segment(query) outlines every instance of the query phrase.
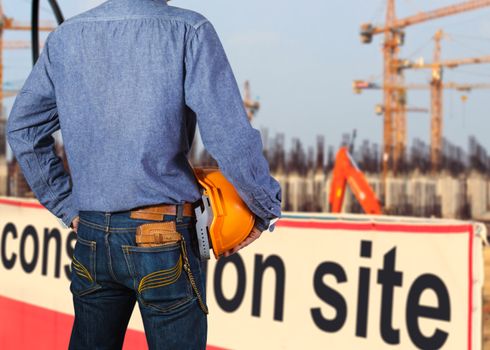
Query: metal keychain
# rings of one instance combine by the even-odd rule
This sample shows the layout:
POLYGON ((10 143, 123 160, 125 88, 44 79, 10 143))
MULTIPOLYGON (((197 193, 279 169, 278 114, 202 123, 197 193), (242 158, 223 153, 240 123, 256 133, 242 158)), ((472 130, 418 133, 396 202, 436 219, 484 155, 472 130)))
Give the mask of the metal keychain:
POLYGON ((200 307, 205 314, 208 314, 209 312, 207 307, 203 300, 195 281, 188 258, 187 253, 186 245, 184 237, 182 235, 181 240, 181 248, 182 254, 184 258, 184 262, 183 267, 185 271, 186 271, 192 287, 197 297, 200 307))

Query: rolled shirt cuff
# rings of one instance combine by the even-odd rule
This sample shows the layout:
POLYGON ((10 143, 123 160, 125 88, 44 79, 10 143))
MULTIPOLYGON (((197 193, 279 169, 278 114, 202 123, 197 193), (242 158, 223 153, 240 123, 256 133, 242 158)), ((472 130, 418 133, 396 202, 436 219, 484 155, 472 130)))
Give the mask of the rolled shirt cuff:
POLYGON ((268 219, 262 218, 256 215, 255 216, 255 224, 254 226, 262 232, 268 229, 270 222, 270 220, 268 219))
POLYGON ((73 209, 63 214, 61 218, 58 217, 58 220, 63 227, 66 228, 71 228, 71 226, 70 226, 73 220, 79 215, 79 211, 75 209, 73 209))
POLYGON ((276 220, 273 219, 277 219, 276 218, 270 219, 266 219, 258 217, 260 216, 255 215, 255 227, 257 227, 262 232, 268 229, 270 231, 268 232, 273 232, 275 228, 276 220), (274 220, 274 221, 271 225, 271 220, 272 222, 274 220))

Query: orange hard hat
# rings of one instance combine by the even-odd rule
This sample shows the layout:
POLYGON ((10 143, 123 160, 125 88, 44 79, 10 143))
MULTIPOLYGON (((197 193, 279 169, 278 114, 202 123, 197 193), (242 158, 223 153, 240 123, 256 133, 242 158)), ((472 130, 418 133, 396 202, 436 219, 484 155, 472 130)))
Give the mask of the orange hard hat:
POLYGON ((240 243, 248 236, 254 225, 255 221, 255 217, 253 213, 243 201, 234 187, 225 177, 217 167, 211 167, 203 168, 197 167, 193 169, 196 177, 203 190, 203 200, 209 200, 209 204, 212 210, 212 218, 208 230, 209 240, 216 260, 225 252, 236 246, 240 243))

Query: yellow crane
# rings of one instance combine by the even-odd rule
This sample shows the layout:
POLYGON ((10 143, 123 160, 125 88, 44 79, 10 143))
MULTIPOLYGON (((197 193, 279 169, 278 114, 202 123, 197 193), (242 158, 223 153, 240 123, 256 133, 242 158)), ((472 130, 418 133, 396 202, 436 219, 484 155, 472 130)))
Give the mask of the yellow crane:
MULTIPOLYGON (((443 112, 443 89, 452 87, 447 85, 443 84, 443 68, 453 69, 463 65, 473 65, 477 64, 490 63, 490 55, 468 58, 459 59, 441 60, 441 41, 444 36, 443 30, 438 30, 434 36, 435 46, 433 58, 433 62, 429 63, 422 61, 415 62, 405 61, 397 63, 398 70, 413 69, 431 69, 432 73, 430 82, 431 100, 431 163, 432 171, 436 172, 440 166, 442 146, 443 112)), ((404 124, 398 133, 397 143, 406 143, 406 128, 404 124)))
POLYGON ((256 114, 260 108, 260 104, 259 102, 252 99, 251 96, 250 82, 247 79, 244 84, 244 95, 245 93, 244 101, 244 105, 246 109, 249 121, 251 121, 256 114))
MULTIPOLYGON (((442 89, 450 89, 465 92, 480 89, 490 89, 490 83, 470 83, 442 82, 442 74, 433 74, 430 84, 419 84, 419 83, 400 85, 392 85, 388 88, 398 92, 399 96, 405 95, 407 90, 431 90, 431 163, 433 172, 439 171, 442 148, 442 89)), ((421 63, 416 64, 418 68, 429 68, 438 67, 437 70, 440 71, 441 67, 456 67, 462 64, 481 63, 490 62, 490 57, 485 57, 456 60, 440 61, 437 65, 421 63)), ((358 94, 365 90, 384 90, 388 87, 374 83, 360 80, 353 81, 353 91, 358 94)), ((401 115, 410 112, 425 112, 428 110, 420 108, 406 107, 405 104, 398 104, 393 111, 402 111, 401 115)), ((403 140, 397 140, 398 148, 405 147, 406 133, 406 126, 404 123, 397 132, 398 135, 403 135, 403 140)), ((377 114, 383 114, 383 106, 376 106, 377 114)), ((461 101, 465 102, 467 97, 463 96, 461 101)))
MULTIPOLYGON (((6 42, 4 40, 4 33, 6 30, 25 31, 29 31, 32 29, 30 24, 18 21, 8 16, 4 13, 2 0, 0 0, 0 113, 3 113, 3 98, 15 95, 15 91, 4 91, 3 85, 4 83, 3 71, 4 67, 3 62, 3 53, 4 49, 22 48, 29 47, 24 41, 6 42)), ((55 26, 53 26, 51 22, 44 21, 40 22, 39 29, 41 31, 50 31, 54 30, 55 26)))
MULTIPOLYGON (((399 116, 397 115, 404 112, 396 108, 397 100, 403 100, 404 96, 400 96, 400 91, 391 87, 403 83, 401 73, 395 64, 398 60, 399 47, 403 45, 405 37, 404 28, 413 25, 448 16, 479 9, 490 6, 490 0, 480 0, 466 1, 462 3, 445 7, 427 12, 422 12, 415 15, 400 19, 396 18, 395 5, 395 0, 387 0, 387 7, 385 24, 380 26, 375 26, 370 23, 361 24, 361 41, 364 43, 371 43, 373 36, 380 34, 384 34, 383 52, 383 58, 384 62, 383 67, 384 76, 383 91, 384 96, 383 100, 384 108, 383 155, 382 160, 383 164, 383 188, 384 190, 386 176, 391 164, 395 164, 398 160, 394 158, 394 132, 395 128, 402 128, 404 123, 404 115, 399 116)), ((399 157, 401 152, 397 152, 397 157, 399 157)))

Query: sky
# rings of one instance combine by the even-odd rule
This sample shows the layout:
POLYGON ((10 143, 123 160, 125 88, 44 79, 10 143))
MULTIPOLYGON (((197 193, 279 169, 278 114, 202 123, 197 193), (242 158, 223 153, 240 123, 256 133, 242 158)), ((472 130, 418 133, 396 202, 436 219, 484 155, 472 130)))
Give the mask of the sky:
MULTIPOLYGON (((370 45, 361 44, 359 37, 359 25, 365 22, 383 24, 386 0, 359 0, 337 1, 313 0, 296 1, 282 0, 253 0, 241 1, 219 0, 171 0, 170 5, 194 10, 206 16, 216 28, 241 88, 246 79, 251 81, 252 96, 260 101, 261 108, 252 125, 259 130, 268 129, 270 138, 277 133, 285 133, 288 148, 293 138, 300 138, 306 147, 315 145, 317 135, 323 135, 327 145, 339 146, 343 134, 357 130, 358 144, 365 139, 382 144, 382 117, 375 114, 375 106, 382 101, 381 91, 366 91, 359 95, 352 93, 353 79, 370 79, 377 82, 382 82, 382 37, 377 36, 370 45)), ((400 57, 414 59, 421 57, 430 63, 433 53, 433 35, 441 27, 446 33, 442 46, 442 59, 473 57, 490 55, 490 7, 416 25, 406 29, 406 39, 400 53, 400 57)), ((489 105, 490 90, 475 90, 468 94, 467 102, 462 101, 462 92, 444 91, 444 137, 467 150, 468 136, 473 135, 490 151, 490 140, 487 136, 490 124, 489 105)), ((481 64, 444 71, 444 80, 463 83, 490 83, 490 66, 481 64)), ((5 53, 5 80, 14 82, 25 79, 31 67, 30 50, 5 53)), ((398 0, 396 5, 398 18, 456 3, 458 0, 398 0)), ((428 142, 430 133, 430 113, 409 113, 407 126, 409 142, 416 137, 428 142)), ((30 19, 30 0, 4 0, 4 8, 7 15, 26 22, 30 19)), ((104 2, 99 0, 82 1, 59 0, 65 19, 104 2)), ((429 91, 409 91, 408 106, 430 108, 429 91)), ((407 71, 406 83, 427 83, 430 78, 430 71, 407 71)), ((42 20, 53 19, 48 2, 43 0, 42 20)), ((29 39, 29 33, 6 33, 6 39, 29 39)))

